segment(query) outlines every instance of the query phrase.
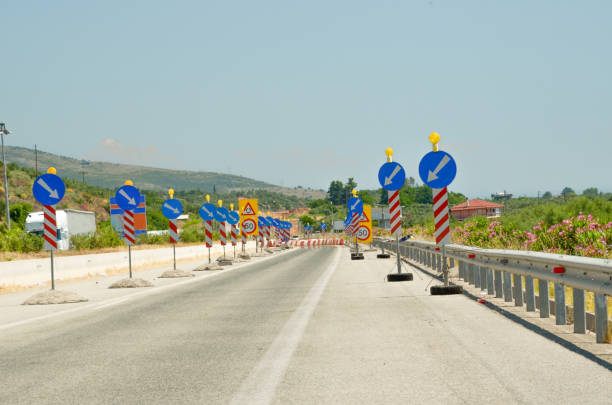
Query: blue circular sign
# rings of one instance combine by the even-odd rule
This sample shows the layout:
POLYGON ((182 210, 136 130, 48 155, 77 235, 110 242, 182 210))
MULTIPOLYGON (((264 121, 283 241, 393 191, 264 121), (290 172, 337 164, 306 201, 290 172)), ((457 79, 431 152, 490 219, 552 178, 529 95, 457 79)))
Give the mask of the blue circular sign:
POLYGON ((199 212, 200 217, 205 221, 210 221, 214 219, 215 218, 216 208, 213 204, 209 203, 205 203, 200 207, 199 212))
POLYGON ((57 175, 49 173, 45 173, 38 177, 34 182, 32 188, 33 194, 36 200, 43 205, 54 205, 61 201, 65 194, 65 185, 62 179, 57 175))
POLYGON ((422 181, 431 188, 439 189, 448 186, 454 179, 457 173, 457 169, 455 161, 450 154, 443 151, 433 152, 433 151, 426 154, 421 160, 419 166, 419 174, 422 181))
POLYGON ((404 185, 406 177, 405 172, 403 168, 399 163, 395 162, 385 162, 379 170, 378 176, 379 182, 384 189, 391 191, 399 190, 404 185))
POLYGON ((165 217, 169 219, 175 219, 179 217, 183 212, 183 208, 181 202, 177 199, 167 199, 162 205, 162 212, 165 217))
POLYGON ((327 228, 327 224, 325 223, 321 223, 320 227, 324 230, 327 228))
POLYGON ((238 213, 234 211, 230 211, 227 216, 227 218, 228 222, 232 225, 235 225, 239 223, 240 217, 238 213))
POLYGON ((360 215, 363 211, 363 204, 362 200, 358 197, 352 197, 348 202, 348 209, 350 213, 356 213, 360 215))
POLYGON ((267 226, 269 225, 268 222, 265 217, 261 216, 258 217, 258 219, 261 227, 262 226, 267 226))
POLYGON ((229 212, 226 208, 222 207, 218 207, 215 212, 214 218, 218 221, 221 222, 226 222, 229 212))
POLYGON ((307 224, 306 223, 305 228, 308 232, 311 228, 311 225, 307 224))
POLYGON ((140 193, 136 187, 129 185, 122 185, 117 191, 115 197, 117 203, 122 210, 133 210, 138 207, 141 199, 140 193))

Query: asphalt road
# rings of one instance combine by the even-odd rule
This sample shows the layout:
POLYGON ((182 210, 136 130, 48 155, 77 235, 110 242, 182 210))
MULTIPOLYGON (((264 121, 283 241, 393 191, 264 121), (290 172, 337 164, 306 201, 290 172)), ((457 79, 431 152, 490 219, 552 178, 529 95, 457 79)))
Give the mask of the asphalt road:
POLYGON ((120 304, 0 331, 0 404, 149 404, 154 403, 193 404, 260 404, 491 403, 609 403, 612 393, 612 372, 462 296, 432 297, 424 290, 430 279, 416 274, 413 282, 387 283, 384 276, 393 269, 393 261, 379 261, 369 252, 364 261, 349 261, 348 249, 331 247, 309 250, 297 249, 261 263, 120 304))

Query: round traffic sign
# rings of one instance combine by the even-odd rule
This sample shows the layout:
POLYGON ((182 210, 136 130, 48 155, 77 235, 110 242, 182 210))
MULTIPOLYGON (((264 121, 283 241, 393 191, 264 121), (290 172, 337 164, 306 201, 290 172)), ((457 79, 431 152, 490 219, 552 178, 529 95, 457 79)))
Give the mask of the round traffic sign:
POLYGON ((262 226, 268 226, 269 224, 265 217, 261 216, 258 217, 258 219, 261 227, 262 226))
POLYGON ((242 225, 242 229, 246 234, 250 234, 254 232, 256 228, 256 224, 254 219, 252 218, 248 218, 243 220, 242 225))
POLYGON ((357 231, 356 235, 358 240, 366 240, 369 238, 370 234, 370 232, 368 228, 364 226, 361 226, 357 231))
POLYGON ((200 217, 205 221, 211 221, 215 218, 216 208, 213 204, 209 203, 205 203, 200 207, 199 212, 200 217))
POLYGON ((183 212, 183 208, 181 202, 177 199, 167 199, 162 205, 162 212, 165 217, 169 219, 175 219, 179 217, 183 212))
POLYGON ((137 188, 131 185, 122 185, 117 191, 115 197, 117 203, 122 210, 133 210, 138 207, 140 202, 141 198, 140 194, 137 188))
POLYGON ((36 200, 43 205, 54 205, 61 201, 65 193, 65 185, 62 179, 57 175, 49 173, 46 173, 39 176, 34 182, 32 188, 33 194, 36 200))
POLYGON ((320 227, 324 230, 326 229, 327 225, 326 223, 321 223, 320 227))
POLYGON ((399 163, 395 162, 386 162, 379 168, 378 178, 381 185, 385 190, 393 191, 398 190, 404 185, 406 176, 403 167, 399 163))
POLYGON ((222 207, 218 207, 215 212, 214 217, 217 221, 221 222, 225 222, 227 221, 227 217, 229 213, 229 212, 226 208, 222 207))
POLYGON ((230 211, 227 216, 227 218, 228 222, 232 225, 236 225, 239 222, 240 218, 240 217, 238 213, 234 211, 230 211))
POLYGON ((432 152, 426 154, 421 160, 419 164, 419 174, 422 181, 431 188, 439 189, 448 186, 454 179, 457 173, 457 169, 455 161, 450 154, 443 151, 432 152))
POLYGON ((353 198, 349 199, 348 204, 347 204, 349 212, 354 213, 356 213, 360 215, 363 211, 363 204, 362 200, 358 197, 351 197, 353 198))

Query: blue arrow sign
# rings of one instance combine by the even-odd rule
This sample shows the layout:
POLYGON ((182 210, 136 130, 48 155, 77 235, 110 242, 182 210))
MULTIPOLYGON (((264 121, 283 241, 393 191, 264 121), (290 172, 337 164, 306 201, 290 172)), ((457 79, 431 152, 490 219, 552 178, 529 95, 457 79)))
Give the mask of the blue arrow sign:
POLYGON ((265 217, 261 216, 258 217, 259 223, 263 226, 268 226, 268 222, 265 217))
POLYGON ((403 168, 399 163, 395 162, 386 162, 379 168, 378 178, 381 185, 385 190, 393 191, 398 190, 404 185, 406 177, 405 172, 403 168))
POLYGON ((326 229, 327 225, 326 223, 321 223, 320 227, 324 230, 326 229))
POLYGON ((45 173, 38 177, 35 181, 32 188, 33 194, 36 200, 43 205, 54 205, 61 201, 65 193, 65 186, 63 180, 57 175, 49 173, 45 173))
POLYGON ((352 197, 348 202, 348 209, 350 213, 356 213, 360 215, 362 214, 363 210, 363 204, 362 200, 358 197, 352 197))
POLYGON ((141 197, 139 192, 137 188, 133 186, 129 185, 124 185, 119 188, 116 193, 115 198, 117 203, 121 209, 126 210, 133 210, 138 207, 141 197))
POLYGON ((215 212, 215 214, 214 216, 217 221, 221 222, 225 222, 227 221, 227 217, 229 213, 229 212, 226 208, 222 207, 218 207, 215 212))
POLYGON ((216 208, 213 204, 209 203, 205 203, 200 207, 199 212, 200 217, 205 221, 210 221, 214 219, 215 218, 216 208))
POLYGON ((228 213, 227 218, 228 222, 232 225, 236 225, 239 222, 240 218, 239 214, 237 212, 233 211, 232 211, 228 213))
POLYGON ((432 151, 425 155, 421 160, 419 166, 419 174, 422 181, 431 188, 439 189, 448 186, 454 179, 457 173, 457 169, 455 161, 450 154, 443 151, 434 152, 432 151))
POLYGON ((307 224, 306 223, 305 228, 308 232, 311 228, 311 225, 307 224))
POLYGON ((183 208, 181 202, 177 199, 167 199, 162 205, 162 212, 165 217, 169 219, 175 219, 179 217, 183 212, 183 208))

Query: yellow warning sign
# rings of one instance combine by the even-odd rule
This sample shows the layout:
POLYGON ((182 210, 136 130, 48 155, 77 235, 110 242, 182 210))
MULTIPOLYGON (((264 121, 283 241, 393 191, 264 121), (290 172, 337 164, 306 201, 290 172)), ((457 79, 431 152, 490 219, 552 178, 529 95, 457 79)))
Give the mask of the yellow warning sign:
POLYGON ((373 239, 372 235, 371 206, 363 204, 363 211, 362 215, 358 224, 358 228, 356 233, 357 239, 359 243, 370 243, 373 239))
POLYGON ((241 231, 242 231, 248 236, 256 236, 259 234, 258 229, 258 220, 257 216, 258 208, 258 199, 239 199, 240 227, 241 231))

